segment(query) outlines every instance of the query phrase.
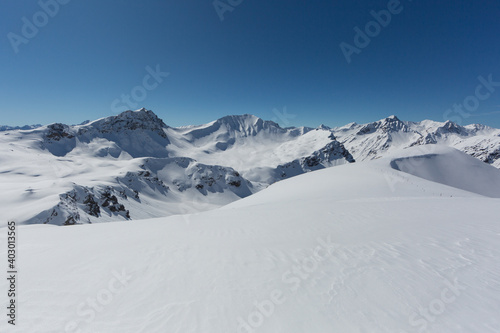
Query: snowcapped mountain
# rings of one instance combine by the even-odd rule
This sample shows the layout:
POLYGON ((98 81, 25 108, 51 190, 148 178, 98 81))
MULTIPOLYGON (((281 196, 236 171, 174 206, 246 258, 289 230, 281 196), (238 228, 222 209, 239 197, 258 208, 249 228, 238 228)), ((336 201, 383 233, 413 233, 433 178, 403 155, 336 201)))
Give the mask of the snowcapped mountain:
POLYGON ((0 212, 4 221, 13 219, 25 223, 64 225, 150 218, 212 209, 259 191, 275 181, 312 170, 355 161, 328 130, 303 128, 283 129, 275 123, 249 115, 225 117, 205 125, 176 128, 169 127, 150 110, 141 109, 73 126, 57 123, 30 130, 5 131, 0 136, 0 178, 4 186, 0 197, 17 209, 0 212))
POLYGON ((480 125, 459 126, 451 122, 441 123, 431 121, 405 122, 394 116, 362 126, 354 123, 339 128, 317 127, 281 128, 278 124, 250 115, 228 116, 203 125, 179 127, 170 127, 152 111, 141 109, 72 126, 58 123, 27 130, 8 130, 0 133, 0 180, 2 184, 1 200, 14 209, 0 212, 1 221, 13 220, 29 224, 50 224, 61 225, 141 219, 203 211, 224 205, 257 192, 278 181, 312 171, 386 156, 405 148, 438 144, 450 146, 496 167, 500 167, 500 130, 480 125))
MULTIPOLYGON (((455 149, 436 145, 426 145, 395 151, 382 158, 324 169, 283 180, 255 194, 211 211, 120 223, 104 223, 67 228, 44 225, 18 226, 19 241, 18 246, 21 282, 17 302, 19 316, 15 327, 1 320, 0 332, 162 333, 166 332, 209 333, 398 332, 474 333, 497 332, 500 328, 500 303, 500 225, 498 221, 500 171, 455 149)), ((142 172, 164 170, 167 164, 179 163, 177 176, 182 178, 183 162, 197 168, 191 161, 147 159, 142 172)), ((161 185, 148 183, 144 178, 132 178, 150 191, 163 191, 161 185)), ((109 201, 107 208, 116 204, 111 193, 93 200, 109 201)), ((0 243, 6 245, 8 236, 5 229, 0 234, 0 243)), ((0 290, 9 289, 9 281, 0 279, 0 290)), ((0 256, 7 258, 7 246, 1 246, 0 256)), ((178 192, 170 187, 166 196, 178 192)), ((124 199, 116 195, 119 204, 124 199)))
POLYGON ((34 125, 16 126, 0 125, 0 132, 4 131, 17 130, 28 130, 37 128, 42 126, 41 124, 38 124, 34 125))
POLYGON ((395 115, 378 121, 362 125, 352 123, 342 127, 333 129, 335 136, 358 161, 380 157, 392 151, 419 145, 434 144, 440 144, 453 147, 494 166, 500 169, 500 130, 477 124, 461 126, 449 121, 443 123, 426 120, 419 122, 400 121, 395 115))
POLYGON ((83 125, 71 126, 57 123, 41 128, 32 134, 43 133, 42 149, 46 149, 56 156, 65 156, 70 152, 82 154, 83 153, 98 157, 109 156, 118 157, 123 154, 128 158, 147 157, 168 157, 166 146, 170 143, 164 130, 168 126, 151 111, 142 109, 138 111, 126 111, 116 116, 100 119, 83 125))

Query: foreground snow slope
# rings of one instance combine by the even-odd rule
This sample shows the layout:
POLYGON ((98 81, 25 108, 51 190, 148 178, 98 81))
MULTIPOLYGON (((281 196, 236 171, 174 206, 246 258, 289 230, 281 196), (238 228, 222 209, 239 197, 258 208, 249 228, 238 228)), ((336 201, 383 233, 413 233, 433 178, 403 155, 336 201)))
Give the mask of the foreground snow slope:
MULTIPOLYGON (((342 332, 498 332, 500 328, 500 226, 498 222, 499 199, 490 198, 426 180, 392 168, 395 159, 410 156, 411 150, 402 155, 325 169, 279 182, 256 194, 219 209, 203 213, 148 220, 63 227, 36 225, 19 227, 19 302, 17 327, 7 327, 5 319, 0 322, 0 332, 104 332, 108 333, 195 332, 342 332)), ((420 169, 449 168, 446 164, 435 164, 431 158, 418 159, 420 169)), ((1 228, 1 257, 5 259, 6 229, 1 228)), ((0 289, 5 295, 6 280, 1 278, 0 289)), ((413 155, 423 155, 427 153, 414 150, 413 155)), ((442 175, 451 169, 440 169, 442 175)), ((456 154, 449 150, 440 153, 456 154)))

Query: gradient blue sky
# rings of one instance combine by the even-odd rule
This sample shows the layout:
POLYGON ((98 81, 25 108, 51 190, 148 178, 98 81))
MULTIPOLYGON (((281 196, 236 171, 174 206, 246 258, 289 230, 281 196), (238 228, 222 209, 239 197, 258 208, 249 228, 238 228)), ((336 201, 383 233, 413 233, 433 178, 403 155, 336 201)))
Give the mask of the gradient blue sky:
MULTIPOLYGON (((500 2, 496 0, 470 1, 401 0, 402 13, 392 16, 391 22, 348 64, 339 46, 342 41, 353 45, 356 25, 362 29, 373 19, 369 12, 386 9, 389 1, 317 0, 244 0, 220 20, 211 0, 165 0, 121 1, 71 0, 59 9, 27 44, 20 44, 16 54, 8 37, 12 33, 22 36, 23 16, 31 22, 41 9, 38 1, 5 0, 0 11, 1 46, 0 63, 0 124, 13 125, 59 122, 71 124, 116 114, 116 109, 111 106, 114 100, 143 84, 147 66, 171 73, 138 104, 154 111, 170 126, 204 123, 229 114, 251 113, 263 118, 277 120, 281 125, 336 126, 354 121, 360 123, 377 120, 393 114, 404 120, 434 119, 443 122, 445 111, 475 93, 479 75, 500 82, 500 2), (273 111, 285 108, 293 117, 284 122, 273 111)), ((447 113, 463 124, 481 123, 500 128, 500 86, 473 111, 467 114, 447 113)))

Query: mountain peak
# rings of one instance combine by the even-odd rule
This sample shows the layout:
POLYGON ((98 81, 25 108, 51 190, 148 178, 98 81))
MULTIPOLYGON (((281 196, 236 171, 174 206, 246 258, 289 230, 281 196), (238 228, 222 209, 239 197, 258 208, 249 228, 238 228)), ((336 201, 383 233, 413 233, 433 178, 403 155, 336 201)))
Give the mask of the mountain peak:
POLYGON ((403 122, 398 118, 394 115, 388 117, 375 122, 366 124, 361 127, 357 133, 359 135, 363 135, 372 133, 379 130, 384 133, 388 133, 400 131, 407 131, 408 129, 404 122, 403 122))
POLYGON ((404 132, 408 130, 408 129, 404 122, 402 122, 399 118, 394 115, 392 115, 378 122, 380 123, 379 128, 384 132, 393 132, 402 131, 404 132))
POLYGON ((127 110, 115 116, 106 117, 88 124, 85 126, 91 126, 104 133, 124 131, 125 130, 136 130, 140 129, 145 130, 149 130, 157 133, 163 137, 167 137, 163 130, 163 129, 168 127, 153 111, 143 108, 136 110, 127 110))
POLYGON ((243 114, 241 115, 231 115, 225 116, 216 120, 216 122, 228 124, 242 124, 255 125, 265 121, 255 115, 249 114, 243 114))
POLYGON ((449 133, 455 133, 461 135, 466 136, 469 134, 464 127, 461 126, 449 120, 448 120, 439 128, 438 129, 438 133, 444 133, 448 132, 449 133))
MULTIPOLYGON (((163 127, 167 127, 167 125, 152 111, 145 108, 140 108, 142 109, 134 110, 128 110, 121 113, 116 116, 116 119, 133 119, 139 121, 145 121, 149 122, 151 121, 159 124, 163 127)), ((114 117, 110 117, 108 118, 112 118, 114 117)))
POLYGON ((382 123, 386 123, 403 122, 395 115, 391 115, 387 117, 379 121, 382 123))
POLYGON ((271 129, 275 130, 284 131, 278 124, 272 121, 266 121, 254 115, 248 114, 244 114, 242 115, 232 115, 223 117, 215 121, 214 123, 226 126, 227 129, 234 131, 243 133, 246 135, 254 135, 262 130, 267 129, 271 129))

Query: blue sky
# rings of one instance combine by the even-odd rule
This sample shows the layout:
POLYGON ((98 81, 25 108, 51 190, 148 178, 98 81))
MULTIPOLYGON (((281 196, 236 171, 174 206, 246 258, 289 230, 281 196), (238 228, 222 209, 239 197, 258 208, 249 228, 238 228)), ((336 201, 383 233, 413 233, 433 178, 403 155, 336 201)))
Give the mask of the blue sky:
POLYGON ((500 128, 500 2, 496 0, 475 1, 463 0, 438 2, 427 0, 356 1, 350 0, 276 0, 219 0, 219 14, 212 0, 154 0, 134 1, 58 0, 56 9, 55 0, 29 1, 3 1, 0 13, 1 44, 0 63, 0 124, 15 125, 58 122, 73 124, 114 114, 132 104, 152 109, 169 125, 201 124, 229 114, 249 113, 290 126, 298 125, 317 126, 322 123, 333 127, 354 121, 360 123, 377 120, 393 114, 405 120, 431 119, 441 121, 448 117, 462 124, 481 123, 500 128), (367 23, 370 42, 351 54, 349 63, 340 44, 355 46, 355 26, 365 34, 367 23), (390 23, 382 13, 385 27, 375 21, 371 11, 390 13, 390 23), (466 102, 469 109, 458 109, 466 102), (29 30, 31 24, 39 31, 29 30), (149 73, 157 71, 156 79, 149 73))

